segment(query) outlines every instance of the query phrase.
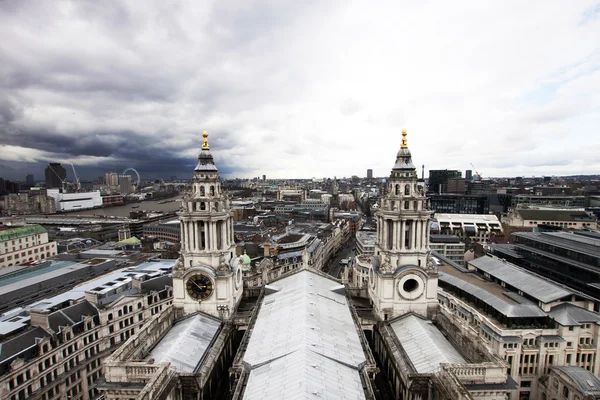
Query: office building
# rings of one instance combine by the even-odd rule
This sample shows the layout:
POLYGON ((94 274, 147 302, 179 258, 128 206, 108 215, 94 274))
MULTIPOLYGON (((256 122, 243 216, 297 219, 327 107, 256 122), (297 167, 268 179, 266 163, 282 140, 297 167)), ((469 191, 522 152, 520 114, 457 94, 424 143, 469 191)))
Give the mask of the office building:
POLYGON ((600 271, 598 267, 600 263, 600 235, 592 232, 566 232, 515 232, 510 237, 511 245, 492 245, 490 250, 492 254, 510 261, 520 266, 594 297, 600 298, 600 271))
POLYGON ((33 174, 29 174, 27 175, 25 180, 27 188, 30 188, 34 186, 35 185, 34 176, 33 174))
POLYGON ((63 189, 63 183, 66 182, 66 176, 67 178, 66 169, 59 163, 50 163, 45 170, 45 186, 47 189, 52 188, 56 188, 63 189))
POLYGON ((50 298, 39 298, 36 303, 9 311, 0 317, 0 398, 9 400, 28 399, 100 399, 97 384, 102 380, 104 361, 114 350, 171 303, 172 299, 171 278, 167 276, 175 261, 150 262, 111 273, 89 281, 66 292, 50 298))
POLYGON ((369 255, 373 255, 375 251, 376 232, 364 231, 359 231, 355 233, 356 237, 356 255, 364 254, 369 255))
POLYGON ((111 172, 107 172, 105 178, 106 185, 108 185, 110 187, 117 187, 119 184, 119 176, 117 173, 111 172))
POLYGON ((465 243, 456 235, 430 234, 430 247, 431 251, 436 253, 445 258, 460 265, 465 266, 465 250, 466 252, 465 243))
POLYGON ((119 175, 119 187, 121 195, 127 195, 132 193, 133 192, 133 188, 132 184, 131 177, 130 175, 119 175))
POLYGON ((466 170, 465 173, 465 180, 466 182, 470 182, 473 178, 472 170, 466 170))
POLYGON ((546 208, 520 207, 509 211, 507 216, 502 219, 503 223, 511 227, 524 228, 532 230, 541 225, 554 226, 564 229, 575 230, 590 229, 595 231, 598 227, 598 222, 596 216, 581 209, 560 209, 546 208))
POLYGON ((100 191, 75 193, 65 193, 57 189, 47 189, 47 196, 55 199, 56 212, 65 212, 97 208, 102 207, 103 203, 102 197, 100 191))
POLYGON ((483 243, 499 240, 504 238, 504 234, 502 226, 500 222, 496 216, 491 214, 484 215, 476 214, 451 214, 435 213, 435 223, 433 223, 431 229, 432 233, 456 235, 464 241, 483 243))
POLYGON ((449 194, 432 194, 428 193, 427 197, 428 197, 430 207, 435 213, 456 214, 490 214, 489 200, 488 196, 482 195, 449 194))
POLYGON ((428 189, 428 193, 435 193, 440 194, 448 192, 448 180, 455 178, 461 178, 461 171, 453 170, 430 170, 429 173, 428 189))
POLYGON ((56 242, 49 242, 47 230, 40 225, 26 225, 24 226, 10 227, 0 231, 0 268, 17 266, 39 260, 43 260, 56 255, 57 251, 56 242))
POLYGON ((371 169, 367 169, 367 179, 372 179, 373 177, 373 170, 371 169))
POLYGON ((586 196, 575 196, 553 195, 545 195, 547 196, 524 194, 514 194, 511 199, 511 205, 512 209, 524 206, 543 206, 550 207, 554 206, 559 207, 569 207, 582 208, 586 206, 586 196))

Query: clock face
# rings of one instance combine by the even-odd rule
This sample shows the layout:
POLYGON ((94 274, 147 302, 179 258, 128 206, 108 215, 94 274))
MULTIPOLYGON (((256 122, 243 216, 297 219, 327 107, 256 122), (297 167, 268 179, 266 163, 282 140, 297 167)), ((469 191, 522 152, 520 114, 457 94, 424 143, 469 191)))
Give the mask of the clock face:
POLYGON ((213 291, 213 284, 212 280, 208 277, 202 274, 198 274, 192 276, 187 280, 186 287, 187 292, 189 296, 196 300, 204 300, 208 298, 212 295, 213 291))

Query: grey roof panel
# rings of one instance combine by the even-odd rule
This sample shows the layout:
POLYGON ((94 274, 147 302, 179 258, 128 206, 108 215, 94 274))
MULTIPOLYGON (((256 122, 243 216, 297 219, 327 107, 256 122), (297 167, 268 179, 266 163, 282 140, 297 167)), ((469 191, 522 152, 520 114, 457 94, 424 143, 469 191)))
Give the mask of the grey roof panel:
POLYGON ((577 326, 583 323, 600 323, 600 314, 585 309, 568 303, 563 303, 552 308, 549 313, 549 316, 563 326, 577 326))
POLYGON ((530 232, 514 232, 514 236, 526 238, 532 240, 546 244, 560 247, 580 253, 598 257, 598 253, 600 250, 600 240, 592 237, 579 235, 566 232, 550 232, 546 233, 530 232))
POLYGON ((0 363, 14 356, 35 345, 36 345, 38 339, 41 339, 46 337, 50 337, 50 334, 40 327, 36 327, 4 342, 0 343, 0 363))
POLYGON ((546 315, 537 305, 529 304, 511 304, 500 298, 488 291, 471 283, 450 275, 443 272, 439 272, 439 280, 464 291, 484 302, 498 311, 508 317, 545 317, 546 315))
POLYGON ((600 395, 600 379, 589 371, 581 367, 569 366, 559 366, 557 367, 552 367, 552 369, 563 373, 570 378, 572 382, 583 395, 600 395))
POLYGON ((147 359, 153 358, 156 363, 167 362, 171 362, 171 367, 179 372, 188 373, 193 373, 211 344, 214 337, 219 330, 221 323, 209 317, 199 314, 183 320, 177 323, 172 327, 161 341, 153 348, 147 359))
POLYGON ((366 360, 345 295, 331 289, 340 286, 338 282, 310 271, 305 270, 271 283, 279 289, 264 296, 243 360, 252 367, 244 393, 244 399, 315 398, 318 394, 328 399, 365 399, 358 369, 366 360))
POLYGON ((464 359, 432 322, 411 314, 395 321, 390 324, 391 327, 414 367, 418 373, 434 373, 438 371, 441 363, 459 364, 466 363, 464 359))
POLYGON ((557 300, 561 299, 572 294, 572 292, 566 290, 544 279, 534 275, 527 271, 507 262, 487 256, 468 261, 469 264, 499 280, 505 282, 544 303, 548 303, 557 300))

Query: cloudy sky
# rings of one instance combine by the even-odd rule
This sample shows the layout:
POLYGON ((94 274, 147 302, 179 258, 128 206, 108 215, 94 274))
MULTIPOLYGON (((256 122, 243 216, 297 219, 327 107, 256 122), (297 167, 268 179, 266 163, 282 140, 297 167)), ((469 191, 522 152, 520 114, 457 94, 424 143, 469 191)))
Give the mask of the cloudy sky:
POLYGON ((250 1, 43 1, 0 0, 0 177, 23 179, 27 172, 42 180, 43 165, 51 161, 73 164, 85 179, 133 166, 145 177, 190 176, 200 147, 202 130, 209 130, 211 149, 222 175, 229 177, 312 177, 365 175, 368 167, 378 176, 388 175, 400 142, 401 129, 406 129, 415 164, 431 169, 470 169, 470 162, 485 176, 600 174, 600 4, 596 1, 355 1, 250 1))

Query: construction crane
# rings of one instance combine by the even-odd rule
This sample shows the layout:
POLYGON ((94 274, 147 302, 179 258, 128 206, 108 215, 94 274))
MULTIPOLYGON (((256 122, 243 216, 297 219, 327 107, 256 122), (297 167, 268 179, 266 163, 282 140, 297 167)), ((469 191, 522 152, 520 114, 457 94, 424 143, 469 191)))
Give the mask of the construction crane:
POLYGON ((64 180, 52 167, 50 163, 48 166, 48 167, 59 179, 61 182, 61 184, 63 192, 65 191, 65 186, 67 182, 65 178, 64 180))
POLYGON ((478 177, 478 178, 481 182, 482 179, 482 176, 477 170, 471 162, 470 164, 478 177))
POLYGON ((73 163, 70 163, 72 167, 75 179, 74 182, 77 191, 78 191, 82 188, 81 187, 80 181, 76 173, 75 168, 73 163))

